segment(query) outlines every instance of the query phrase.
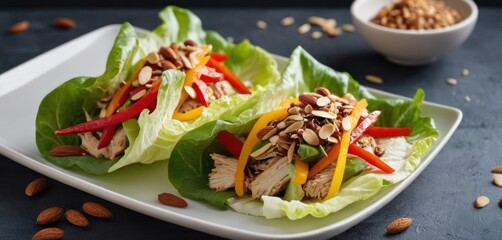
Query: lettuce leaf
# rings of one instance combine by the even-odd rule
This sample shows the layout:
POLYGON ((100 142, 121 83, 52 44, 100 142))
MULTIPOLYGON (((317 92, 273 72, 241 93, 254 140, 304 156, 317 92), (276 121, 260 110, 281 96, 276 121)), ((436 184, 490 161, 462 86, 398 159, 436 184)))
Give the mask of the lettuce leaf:
POLYGON ((208 175, 213 166, 209 153, 215 152, 226 153, 215 139, 215 135, 222 130, 226 130, 237 135, 245 136, 256 120, 256 116, 242 115, 238 116, 234 122, 224 121, 218 121, 210 122, 186 134, 178 143, 172 153, 168 169, 169 178, 171 182, 183 196, 195 199, 203 199, 220 208, 224 208, 225 204, 229 205, 235 210, 243 213, 274 218, 286 216, 291 219, 298 219, 310 215, 322 217, 339 210, 354 202, 366 199, 374 195, 384 187, 400 181, 408 176, 421 163, 421 158, 436 139, 438 135, 431 118, 421 116, 421 108, 425 93, 419 88, 413 100, 389 99, 377 99, 364 88, 359 85, 348 73, 341 73, 321 64, 299 46, 292 54, 287 66, 282 75, 280 85, 262 95, 260 101, 267 106, 263 107, 257 105, 254 109, 249 111, 258 114, 272 108, 269 104, 275 104, 290 97, 296 96, 303 92, 312 91, 317 87, 323 86, 339 96, 349 92, 357 98, 367 98, 369 103, 369 110, 379 109, 383 111, 377 124, 381 126, 411 126, 413 130, 410 137, 395 140, 399 142, 382 143, 394 148, 388 158, 384 160, 396 168, 396 172, 392 174, 382 174, 373 168, 368 168, 360 174, 346 181, 338 195, 324 202, 315 202, 286 201, 278 197, 262 197, 261 201, 248 198, 250 197, 236 198, 233 189, 223 192, 217 192, 208 188, 208 175))
POLYGON ((36 122, 38 147, 44 158, 60 166, 67 168, 77 167, 90 174, 104 174, 134 163, 147 163, 168 159, 175 144, 185 133, 215 119, 233 120, 243 112, 251 109, 258 101, 250 99, 257 98, 269 88, 277 84, 281 75, 277 69, 277 64, 270 54, 246 41, 236 44, 226 40, 217 33, 203 30, 200 19, 189 10, 169 5, 158 14, 163 23, 152 31, 143 34, 137 33, 130 24, 124 24, 118 35, 109 56, 105 73, 98 77, 79 77, 64 83, 47 95, 40 104, 36 122), (96 103, 104 94, 107 89, 116 89, 121 82, 136 69, 141 59, 161 46, 175 42, 180 43, 189 38, 200 44, 212 44, 213 51, 224 52, 230 56, 225 63, 237 76, 250 82, 253 95, 236 95, 215 101, 205 110, 200 118, 190 122, 180 122, 171 118, 182 90, 182 81, 185 75, 179 71, 168 71, 163 74, 163 84, 157 100, 157 110, 150 114, 146 111, 136 120, 130 120, 123 123, 128 139, 129 145, 122 157, 118 157, 112 161, 102 158, 98 159, 89 156, 57 158, 48 155, 49 151, 56 146, 64 144, 78 145, 80 140, 77 134, 57 137, 53 134, 55 130, 85 121, 83 109, 90 112, 97 110, 96 103))

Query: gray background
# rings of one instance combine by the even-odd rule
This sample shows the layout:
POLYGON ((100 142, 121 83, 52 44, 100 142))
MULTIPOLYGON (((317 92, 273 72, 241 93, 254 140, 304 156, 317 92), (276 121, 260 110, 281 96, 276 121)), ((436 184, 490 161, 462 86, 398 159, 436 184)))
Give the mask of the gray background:
MULTIPOLYGON (((459 48, 441 58, 433 64, 419 67, 405 67, 392 64, 370 49, 358 34, 348 33, 336 38, 324 38, 316 40, 296 34, 296 28, 310 16, 335 17, 339 23, 350 23, 349 8, 321 7, 298 8, 294 7, 255 8, 207 8, 193 7, 193 11, 200 16, 206 29, 213 29, 225 36, 239 41, 245 38, 273 53, 286 56, 298 45, 302 46, 321 62, 341 71, 349 72, 364 85, 410 97, 414 94, 417 88, 423 88, 426 93, 426 100, 459 108, 464 112, 464 119, 456 132, 446 146, 418 178, 404 191, 386 206, 359 224, 333 239, 501 239, 502 210, 497 204, 502 195, 502 190, 492 185, 490 169, 494 166, 502 164, 502 145, 499 139, 502 132, 500 125, 501 113, 500 109, 502 82, 502 56, 500 24, 502 20, 502 8, 481 7, 477 26, 469 39, 459 48), (390 220, 407 215, 415 220, 413 226, 404 233, 393 236, 385 236, 385 229, 390 220), (493 201, 484 209, 475 209, 472 203, 478 195, 486 195, 493 201), (364 81, 365 74, 381 75, 385 82, 380 86, 364 81), (297 21, 294 27, 283 27, 278 23, 284 16, 294 16, 297 21), (268 30, 257 30, 254 24, 259 18, 269 23, 268 30), (459 83, 454 88, 445 83, 448 77, 458 78, 459 83), (463 68, 471 70, 468 77, 460 77, 463 68), (470 96, 471 101, 467 102, 464 96, 470 96)), ((111 221, 93 221, 90 229, 80 229, 63 222, 55 225, 65 230, 66 239, 216 239, 216 237, 165 222, 137 213, 49 179, 50 189, 34 199, 23 195, 27 183, 41 175, 0 155, 0 239, 30 239, 35 232, 41 229, 35 222, 36 215, 47 206, 60 205, 70 208, 80 206, 82 202, 90 200, 102 202, 112 210, 115 216, 111 221)), ((25 9, 8 7, 0 10, 0 39, 0 73, 5 71, 59 45, 102 26, 127 21, 144 28, 151 29, 158 24, 157 13, 160 8, 138 9, 93 9, 63 8, 25 9), (77 28, 66 31, 57 30, 49 26, 53 18, 68 15, 78 22, 77 28), (28 32, 13 36, 5 33, 11 24, 24 19, 32 21, 32 26, 28 32)))

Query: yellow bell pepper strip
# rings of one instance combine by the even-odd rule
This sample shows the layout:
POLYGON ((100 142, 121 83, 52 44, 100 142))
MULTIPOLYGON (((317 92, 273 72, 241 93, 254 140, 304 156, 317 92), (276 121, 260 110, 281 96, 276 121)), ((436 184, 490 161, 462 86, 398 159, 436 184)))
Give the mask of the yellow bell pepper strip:
POLYGON ((246 193, 245 178, 245 169, 249 156, 252 152, 252 148, 261 140, 257 138, 257 133, 266 126, 270 122, 275 120, 279 120, 284 118, 288 115, 287 108, 284 108, 263 114, 254 125, 247 138, 245 141, 240 155, 238 161, 237 169, 236 170, 234 183, 235 187, 235 191, 238 196, 242 196, 246 193))
POLYGON ((307 181, 307 177, 309 172, 309 163, 302 161, 296 154, 294 158, 295 170, 295 175, 293 179, 293 182, 296 184, 302 185, 303 184, 307 181))
POLYGON ((172 118, 176 120, 183 121, 189 121, 194 120, 200 117, 201 116, 204 109, 204 107, 202 106, 196 108, 191 110, 184 113, 176 112, 174 113, 172 118))
MULTIPOLYGON (((139 67, 135 69, 134 73, 132 75, 129 79, 124 85, 120 87, 111 100, 106 110, 105 116, 109 116, 113 115, 116 110, 124 104, 128 97, 129 97, 127 93, 131 90, 132 86, 132 82, 138 77, 140 71, 146 62, 146 58, 143 58, 138 65, 139 67)), ((100 138, 98 145, 98 149, 106 147, 111 141, 114 135, 115 131, 115 126, 111 126, 104 129, 100 138)))
POLYGON ((338 193, 340 189, 345 169, 346 161, 348 150, 350 143, 350 133, 356 126, 364 109, 367 107, 367 103, 366 99, 361 99, 357 104, 349 117, 351 124, 350 128, 344 131, 342 135, 342 139, 340 143, 340 152, 337 159, 337 163, 328 193, 324 200, 326 200, 332 197, 338 193))
POLYGON ((291 104, 296 104, 300 103, 300 102, 298 98, 289 98, 291 99, 287 99, 281 102, 280 102, 279 106, 282 107, 286 108, 290 107, 291 104))
POLYGON ((383 161, 375 155, 358 146, 354 144, 350 144, 348 151, 349 153, 357 156, 386 173, 390 173, 394 172, 394 169, 389 166, 383 161))

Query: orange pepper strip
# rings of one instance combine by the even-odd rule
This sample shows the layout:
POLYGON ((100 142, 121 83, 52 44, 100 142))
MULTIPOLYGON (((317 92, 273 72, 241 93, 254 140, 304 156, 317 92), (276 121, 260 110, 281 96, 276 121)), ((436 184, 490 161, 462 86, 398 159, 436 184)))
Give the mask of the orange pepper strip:
POLYGON ((328 151, 327 156, 322 157, 309 171, 308 178, 310 178, 314 176, 324 169, 332 162, 336 159, 340 152, 340 144, 336 144, 328 151))
POLYGON ((271 121, 285 118, 288 115, 287 108, 284 108, 263 114, 254 125, 247 138, 244 143, 241 153, 239 157, 234 182, 236 194, 239 196, 243 196, 246 192, 245 179, 245 168, 249 157, 255 144, 260 141, 257 136, 257 133, 263 128, 271 121))
POLYGON ((294 159, 295 169, 295 175, 293 179, 293 182, 296 184, 302 185, 303 184, 307 181, 307 177, 309 172, 309 164, 303 161, 302 161, 296 154, 294 159))
POLYGON ((135 70, 133 74, 129 79, 124 85, 120 87, 113 97, 108 106, 106 112, 106 116, 108 116, 112 115, 119 106, 120 105, 120 101, 124 95, 128 93, 128 90, 132 83, 138 76, 140 71, 144 65, 146 61, 146 57, 145 59, 140 60, 139 67, 135 70))
POLYGON ((345 169, 346 161, 348 150, 350 143, 350 134, 353 129, 357 126, 358 121, 360 118, 362 113, 367 106, 367 102, 365 99, 361 99, 357 104, 349 117, 351 124, 350 129, 344 131, 342 135, 342 139, 340 143, 340 152, 337 159, 337 163, 328 193, 324 200, 326 200, 332 197, 338 193, 340 189, 342 182, 345 169))

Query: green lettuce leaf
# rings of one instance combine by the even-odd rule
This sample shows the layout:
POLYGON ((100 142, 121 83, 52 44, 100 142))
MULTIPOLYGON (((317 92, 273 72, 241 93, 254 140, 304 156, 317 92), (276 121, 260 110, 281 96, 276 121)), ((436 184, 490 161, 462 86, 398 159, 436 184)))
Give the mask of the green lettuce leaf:
POLYGON ((341 73, 321 64, 299 46, 292 54, 287 66, 282 75, 280 84, 275 88, 264 93, 260 99, 265 107, 257 105, 248 111, 255 113, 255 117, 243 113, 233 122, 220 120, 208 123, 186 134, 178 143, 172 153, 168 168, 169 178, 171 182, 183 196, 196 199, 204 199, 214 205, 222 208, 227 204, 237 211, 249 214, 273 218, 286 216, 291 219, 298 219, 310 215, 322 217, 339 210, 353 202, 366 199, 374 195, 384 187, 400 181, 412 173, 420 163, 422 157, 437 138, 438 132, 434 127, 432 118, 422 117, 420 112, 424 95, 423 90, 418 90, 414 100, 384 99, 377 99, 364 88, 359 85, 348 73, 341 73), (392 153, 386 158, 381 158, 397 170, 392 174, 382 174, 373 168, 369 168, 358 174, 364 166, 354 161, 354 169, 350 169, 356 176, 344 182, 342 189, 335 197, 323 202, 312 202, 286 201, 278 197, 262 197, 261 201, 252 199, 248 197, 236 198, 233 189, 223 192, 217 192, 208 188, 208 175, 213 166, 209 153, 217 152, 226 154, 215 139, 215 135, 222 130, 227 130, 234 134, 244 136, 248 133, 256 120, 256 116, 272 109, 280 102, 290 97, 296 96, 303 92, 312 91, 316 88, 324 86, 337 95, 342 95, 348 92, 352 94, 357 98, 367 98, 369 103, 369 110, 378 109, 383 111, 377 125, 386 126, 411 126, 413 129, 410 137, 393 139, 398 142, 382 142, 381 144, 387 145, 392 153))
POLYGON ((104 174, 134 163, 147 163, 168 159, 175 144, 185 133, 202 125, 207 122, 218 119, 233 120, 243 112, 251 115, 255 113, 249 110, 259 101, 251 99, 257 98, 268 89, 278 83, 280 77, 275 60, 269 53, 245 40, 238 44, 227 41, 216 32, 204 31, 200 19, 189 10, 169 5, 160 12, 159 17, 164 22, 151 32, 137 33, 130 24, 125 24, 119 33, 108 59, 106 72, 97 78, 81 77, 73 79, 61 85, 46 96, 40 105, 37 117, 37 143, 44 158, 60 166, 67 168, 76 167, 92 174, 104 174), (188 39, 194 40, 199 44, 211 44, 214 50, 228 54, 229 58, 225 63, 236 75, 250 83, 253 95, 235 95, 215 101, 205 110, 200 118, 189 122, 180 122, 171 118, 182 90, 185 74, 179 71, 168 71, 163 74, 163 82, 157 101, 157 110, 150 114, 145 110, 138 119, 126 121, 123 125, 127 135, 129 145, 124 154, 111 161, 106 159, 99 159, 88 156, 59 158, 51 157, 48 153, 53 147, 64 144, 79 145, 80 139, 76 134, 58 137, 54 136, 55 130, 85 121, 83 109, 89 112, 97 111, 96 102, 108 89, 111 93, 137 68, 141 61, 148 53, 173 42, 181 44, 188 39))

